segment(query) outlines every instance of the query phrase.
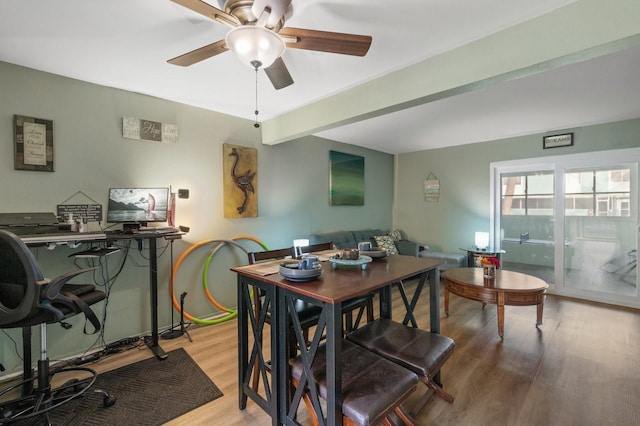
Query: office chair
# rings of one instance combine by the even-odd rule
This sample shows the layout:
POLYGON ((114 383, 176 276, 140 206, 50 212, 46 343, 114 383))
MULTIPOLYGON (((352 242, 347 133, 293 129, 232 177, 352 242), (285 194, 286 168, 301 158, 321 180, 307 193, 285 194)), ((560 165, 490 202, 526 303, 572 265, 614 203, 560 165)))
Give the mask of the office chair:
MULTIPOLYGON (((97 374, 93 369, 77 366, 51 367, 47 356, 46 343, 46 325, 59 322, 65 329, 71 326, 63 321, 70 317, 83 313, 94 329, 92 334, 100 330, 100 324, 90 306, 104 299, 105 293, 96 289, 92 284, 67 284, 73 277, 96 268, 80 269, 65 274, 50 281, 45 279, 32 252, 15 234, 0 229, 0 329, 21 328, 23 340, 23 380, 0 391, 0 401, 6 395, 11 395, 21 388, 22 396, 0 403, 0 424, 43 416, 44 424, 49 424, 48 418, 50 411, 84 394, 96 380, 97 374), (33 377, 31 361, 31 327, 37 325, 40 329, 40 357, 37 363, 37 377, 33 377), (71 371, 80 373, 81 379, 70 379, 58 388, 51 387, 51 380, 54 374, 71 371)), ((116 402, 107 392, 98 391, 103 393, 103 405, 109 406, 116 402)), ((85 334, 88 326, 85 322, 85 334)))

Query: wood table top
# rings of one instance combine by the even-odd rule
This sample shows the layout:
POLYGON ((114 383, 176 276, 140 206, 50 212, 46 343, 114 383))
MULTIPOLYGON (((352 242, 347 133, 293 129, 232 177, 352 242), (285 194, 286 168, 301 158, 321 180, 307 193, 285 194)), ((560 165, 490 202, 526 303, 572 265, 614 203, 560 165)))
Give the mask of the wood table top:
POLYGON ((252 267, 259 265, 250 265, 231 268, 234 272, 280 287, 289 291, 330 303, 340 302, 369 293, 394 283, 438 268, 441 263, 439 260, 400 255, 391 255, 381 259, 376 259, 369 263, 364 271, 358 266, 339 266, 333 270, 331 262, 320 262, 323 272, 317 279, 302 283, 290 281, 278 273, 266 275, 257 273, 252 267))
POLYGON ((521 291, 528 292, 547 289, 549 285, 541 279, 527 274, 501 269, 496 269, 496 276, 494 280, 485 279, 483 273, 483 268, 469 267, 471 268, 456 268, 445 271, 442 275, 443 278, 462 285, 470 285, 487 288, 494 288, 498 290, 515 291, 513 292, 521 291))

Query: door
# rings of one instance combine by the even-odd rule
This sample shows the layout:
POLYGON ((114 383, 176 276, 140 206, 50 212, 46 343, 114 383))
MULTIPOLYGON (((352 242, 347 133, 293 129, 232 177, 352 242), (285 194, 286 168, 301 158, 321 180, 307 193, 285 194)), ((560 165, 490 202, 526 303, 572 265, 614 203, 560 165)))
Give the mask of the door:
POLYGON ((574 297, 626 306, 640 307, 637 270, 637 251, 639 234, 638 201, 638 163, 640 148, 627 150, 605 151, 595 154, 581 154, 492 163, 492 243, 505 251, 503 258, 503 268, 530 274, 544 279, 550 286, 549 292, 574 297))
POLYGON ((637 191, 631 191, 635 186, 637 167, 633 164, 619 164, 613 163, 587 167, 569 167, 564 170, 564 228, 565 238, 572 243, 564 248, 564 271, 563 284, 565 292, 604 301, 620 300, 637 297, 637 208, 637 191))

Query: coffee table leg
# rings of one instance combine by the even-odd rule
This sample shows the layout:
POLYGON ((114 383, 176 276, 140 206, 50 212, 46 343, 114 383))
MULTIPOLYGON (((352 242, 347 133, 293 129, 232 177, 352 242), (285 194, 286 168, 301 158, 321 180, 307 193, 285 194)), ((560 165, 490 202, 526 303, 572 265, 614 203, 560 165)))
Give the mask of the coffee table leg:
POLYGON ((537 305, 537 318, 536 327, 540 326, 542 324, 543 312, 543 302, 537 305))
POLYGON ((449 292, 445 285, 444 292, 444 305, 445 315, 448 316, 449 314, 448 310, 449 308, 449 292))

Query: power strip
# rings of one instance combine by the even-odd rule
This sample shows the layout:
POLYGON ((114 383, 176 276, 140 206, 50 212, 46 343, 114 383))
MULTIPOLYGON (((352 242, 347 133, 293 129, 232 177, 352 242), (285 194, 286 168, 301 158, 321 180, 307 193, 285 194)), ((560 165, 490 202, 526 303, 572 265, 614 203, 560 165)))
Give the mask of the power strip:
POLYGON ((107 345, 106 346, 107 349, 115 349, 128 346, 138 342, 140 339, 140 337, 136 336, 135 337, 131 337, 122 339, 107 345))

